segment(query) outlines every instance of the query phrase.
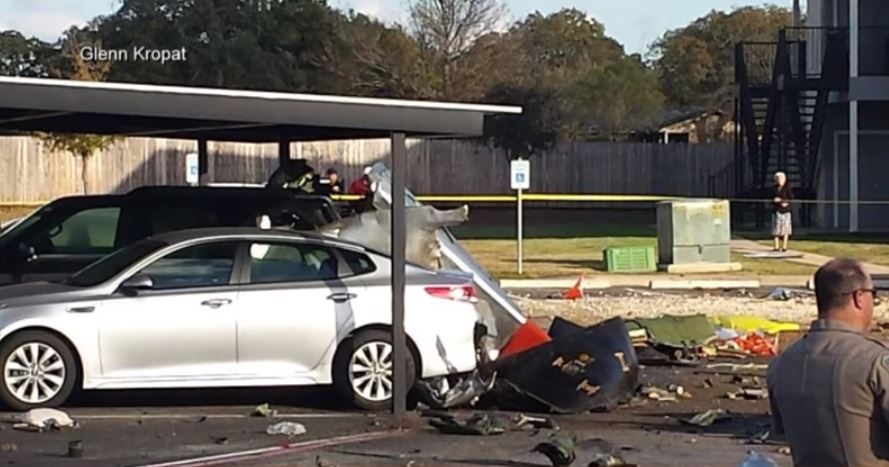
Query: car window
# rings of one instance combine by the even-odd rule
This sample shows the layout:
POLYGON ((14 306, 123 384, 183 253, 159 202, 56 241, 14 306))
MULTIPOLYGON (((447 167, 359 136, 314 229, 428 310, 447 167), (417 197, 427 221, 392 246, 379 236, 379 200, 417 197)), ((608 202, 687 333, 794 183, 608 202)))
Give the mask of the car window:
POLYGON ((102 207, 82 210, 58 222, 54 222, 41 228, 33 237, 33 246, 37 254, 92 254, 103 255, 114 251, 115 241, 120 213, 120 207, 102 207))
POLYGON ((138 275, 147 275, 152 279, 154 284, 153 289, 158 290, 219 286, 228 284, 230 281, 237 249, 237 243, 226 242, 226 243, 203 244, 185 248, 169 254, 157 260, 139 272, 138 275))
POLYGON ((359 275, 368 274, 376 270, 376 266, 367 255, 357 252, 349 250, 339 250, 346 263, 351 270, 352 275, 359 275))
POLYGON ((81 287, 89 287, 101 284, 113 278, 135 263, 169 245, 164 242, 151 239, 147 239, 135 243, 100 259, 65 280, 65 284, 81 287))
POLYGON ((318 245, 308 244, 280 244, 252 243, 249 249, 250 283, 257 284, 318 281, 335 279, 340 276, 338 259, 330 248, 318 245))
POLYGON ((212 206, 165 206, 161 209, 153 209, 149 211, 149 222, 150 234, 155 236, 166 232, 208 227, 217 227, 223 225, 220 220, 215 210, 212 206))

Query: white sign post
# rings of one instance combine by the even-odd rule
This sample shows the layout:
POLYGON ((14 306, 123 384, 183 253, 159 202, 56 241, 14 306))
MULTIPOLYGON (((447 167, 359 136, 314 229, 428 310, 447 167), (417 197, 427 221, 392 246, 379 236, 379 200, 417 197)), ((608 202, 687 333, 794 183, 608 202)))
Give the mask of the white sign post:
POLYGON ((195 185, 199 184, 199 155, 196 153, 188 153, 186 156, 186 182, 190 185, 195 185))
POLYGON ((511 178, 511 188, 517 191, 517 244, 518 274, 523 275, 523 191, 530 189, 530 161, 520 159, 512 160, 510 166, 511 178))

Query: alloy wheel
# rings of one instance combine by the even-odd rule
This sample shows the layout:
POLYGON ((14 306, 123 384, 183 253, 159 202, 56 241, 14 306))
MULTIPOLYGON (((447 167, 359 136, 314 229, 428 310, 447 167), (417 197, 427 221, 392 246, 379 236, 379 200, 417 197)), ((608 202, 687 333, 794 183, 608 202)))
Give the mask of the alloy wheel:
POLYGON ((353 391, 369 401, 378 402, 385 401, 392 397, 393 382, 392 361, 392 345, 386 342, 375 341, 366 343, 360 347, 352 354, 349 364, 349 380, 353 391))
POLYGON ((6 388, 16 399, 29 404, 40 404, 48 401, 55 397, 61 391, 65 381, 66 373, 65 363, 61 356, 53 347, 41 342, 28 342, 17 347, 9 356, 3 366, 4 381, 6 388))

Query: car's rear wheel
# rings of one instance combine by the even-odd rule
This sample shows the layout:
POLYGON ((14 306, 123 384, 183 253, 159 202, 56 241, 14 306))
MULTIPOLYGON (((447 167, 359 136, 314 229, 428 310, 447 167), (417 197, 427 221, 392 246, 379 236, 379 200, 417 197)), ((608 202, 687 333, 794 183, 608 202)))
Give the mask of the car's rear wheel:
POLYGON ((77 368, 73 352, 63 341, 52 334, 40 331, 26 331, 12 336, 0 346, 0 400, 14 410, 23 411, 41 407, 52 407, 60 405, 66 401, 73 391, 77 377, 77 368))
MULTIPOLYGON (((368 410, 384 410, 390 407, 394 387, 393 364, 393 349, 390 333, 382 330, 365 330, 342 342, 335 356, 333 375, 334 385, 341 396, 358 407, 368 410)), ((407 354, 407 369, 408 377, 406 383, 407 389, 411 388, 416 380, 416 362, 410 349, 407 354)))

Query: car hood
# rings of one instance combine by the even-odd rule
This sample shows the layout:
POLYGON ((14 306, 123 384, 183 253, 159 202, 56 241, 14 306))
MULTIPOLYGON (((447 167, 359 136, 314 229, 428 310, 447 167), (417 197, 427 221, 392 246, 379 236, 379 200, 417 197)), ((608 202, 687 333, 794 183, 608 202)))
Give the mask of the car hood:
POLYGON ((85 289, 59 283, 39 282, 34 282, 0 287, 0 309, 7 307, 46 304, 64 301, 73 298, 83 296, 85 289))

